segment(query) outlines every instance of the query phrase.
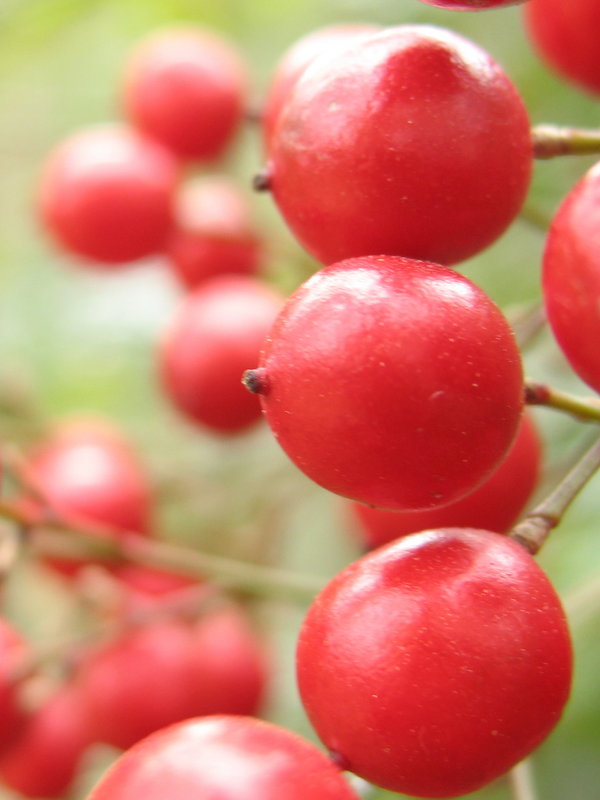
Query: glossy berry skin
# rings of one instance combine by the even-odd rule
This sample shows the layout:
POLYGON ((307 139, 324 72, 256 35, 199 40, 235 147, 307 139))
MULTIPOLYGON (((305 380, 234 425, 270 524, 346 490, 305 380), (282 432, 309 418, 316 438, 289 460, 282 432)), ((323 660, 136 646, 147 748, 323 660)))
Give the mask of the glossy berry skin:
POLYGON ((471 493, 448 505, 430 510, 395 512, 375 508, 359 503, 350 503, 348 509, 354 520, 360 542, 368 549, 380 546, 402 536, 423 530, 439 527, 472 527, 503 533, 507 532, 518 519, 530 498, 538 480, 541 458, 541 442, 531 416, 525 413, 515 439, 506 458, 487 480, 471 493))
POLYGON ((262 256, 260 239, 254 229, 247 201, 235 183, 223 176, 213 176, 193 179, 181 188, 177 203, 175 224, 167 245, 167 256, 169 263, 180 282, 188 289, 192 289, 211 278, 229 274, 256 275, 259 270, 262 256))
POLYGON ((30 715, 14 743, 0 757, 0 781, 22 796, 33 798, 64 798, 73 785, 84 754, 91 742, 86 718, 77 694, 71 686, 65 685, 54 692, 30 715))
POLYGON ((77 679, 77 686, 95 738, 118 748, 126 749, 156 730, 190 717, 219 713, 253 715, 258 712, 264 695, 267 677, 266 661, 262 646, 242 612, 234 606, 205 615, 194 623, 172 618, 132 628, 90 653, 81 665, 77 679))
POLYGON ((284 54, 276 68, 265 98, 263 117, 263 128, 265 147, 268 149, 273 132, 282 109, 292 89, 308 65, 320 54, 330 53, 333 49, 351 46, 359 37, 376 31, 380 28, 376 25, 353 23, 328 26, 315 30, 295 42, 284 54))
POLYGON ((523 103, 503 70, 480 48, 455 33, 431 26, 398 26, 362 38, 356 46, 313 60, 298 80, 283 109, 271 141, 268 175, 275 202, 298 241, 324 265, 345 258, 371 254, 401 255, 446 264, 456 263, 482 250, 503 233, 519 211, 529 184, 532 156, 529 123, 523 103))
POLYGON ((39 195, 40 214, 48 231, 64 250, 102 268, 113 267, 155 254, 163 250, 172 222, 172 202, 180 171, 178 161, 162 147, 124 126, 104 125, 86 129, 65 140, 50 156, 43 170, 39 195))
POLYGON ((600 27, 600 9, 596 0, 570 0, 566 2, 559 0, 530 0, 524 6, 523 10, 526 27, 532 42, 543 59, 565 79, 594 94, 600 93, 600 54, 598 46, 598 31, 600 27))
POLYGON ((304 707, 321 739, 347 769, 382 787, 420 797, 451 797, 471 792, 498 777, 531 752, 555 727, 569 694, 571 675, 571 650, 568 630, 560 602, 546 576, 524 548, 499 534, 473 529, 449 528, 419 533, 387 545, 360 559, 335 577, 311 606, 302 628, 297 651, 298 683, 304 707))
POLYGON ((551 225, 547 239, 543 259, 542 284, 547 317, 555 337, 575 372, 596 391, 600 391, 600 353, 597 346, 600 324, 598 309, 600 299, 600 164, 597 164, 580 180, 563 201, 551 225))
MULTIPOLYGON (((94 535, 112 538, 121 538, 130 534, 150 534, 152 500, 149 479, 135 452, 119 432, 101 420, 83 419, 64 422, 43 442, 29 454, 26 465, 27 477, 40 495, 40 501, 28 500, 27 504, 33 514, 43 519, 45 513, 54 513, 75 527, 81 526, 94 535)), ((85 563, 71 562, 53 558, 45 561, 65 575, 75 575, 85 563)))
POLYGON ((128 117, 135 126, 167 147, 182 158, 203 161, 212 161, 221 155, 237 131, 242 118, 246 82, 244 65, 233 44, 219 34, 202 28, 189 26, 164 30, 143 40, 131 55, 124 71, 123 90, 123 103, 128 117))
POLYGON ((189 720, 160 731, 148 738, 126 753, 115 763, 89 796, 88 800, 162 800, 170 796, 179 800, 303 800, 310 797, 320 800, 359 800, 337 768, 313 745, 293 733, 267 722, 244 717, 216 716, 189 720))
POLYGON ((57 427, 51 436, 30 454, 27 464, 27 475, 55 512, 74 524, 99 524, 115 530, 139 533, 148 532, 151 498, 149 480, 129 443, 114 429, 104 422, 90 419, 67 421, 57 427))
POLYGON ((259 369, 245 378, 259 392, 266 419, 287 455, 315 482, 335 493, 373 505, 394 509, 423 509, 451 502, 479 485, 502 460, 516 434, 522 407, 522 378, 519 353, 505 318, 489 298, 474 284, 447 267, 389 256, 351 259, 324 268, 301 286, 287 301, 266 342, 259 369))
POLYGON ((246 392, 241 383, 241 375, 248 365, 256 362, 262 344, 281 306, 282 300, 276 293, 253 279, 240 276, 227 276, 207 282, 189 294, 177 311, 163 339, 159 356, 160 375, 166 394, 190 420, 217 434, 232 434, 242 432, 260 419, 260 407, 257 401, 246 392))
POLYGON ((450 10, 469 11, 482 10, 492 8, 499 8, 517 4, 525 0, 423 0, 421 1, 436 7, 450 10))

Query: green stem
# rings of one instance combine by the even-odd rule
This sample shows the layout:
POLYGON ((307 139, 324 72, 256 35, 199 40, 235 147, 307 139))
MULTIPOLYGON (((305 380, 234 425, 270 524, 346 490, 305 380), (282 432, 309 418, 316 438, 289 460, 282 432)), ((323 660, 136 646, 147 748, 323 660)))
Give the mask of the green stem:
POLYGON ((600 129, 583 129, 546 124, 542 124, 532 128, 532 137, 534 157, 538 159, 547 159, 559 156, 570 155, 587 155, 600 153, 600 129))
POLYGON ((128 533, 116 541, 113 531, 100 528, 88 529, 76 528, 64 520, 51 514, 41 523, 16 506, 6 502, 0 502, 0 517, 15 524, 35 531, 35 536, 31 538, 31 544, 40 554, 69 558, 76 560, 101 560, 108 564, 123 562, 166 570, 202 580, 211 579, 224 588, 263 597, 275 597, 297 603, 308 604, 321 589, 324 582, 285 570, 205 553, 143 537, 135 533, 128 533))
POLYGON ((519 214, 519 217, 536 229, 544 233, 546 233, 552 221, 552 215, 545 212, 535 205, 528 201, 522 208, 519 214))
POLYGON ((545 384, 538 383, 526 379, 525 389, 526 393, 526 403, 530 405, 543 405, 568 413, 581 421, 589 421, 600 422, 600 401, 595 398, 583 398, 559 391, 545 384))
POLYGON ((509 536, 522 545, 533 554, 538 552, 552 529, 557 525, 568 508, 575 498, 600 467, 600 437, 559 483, 551 493, 545 498, 510 532, 509 536))

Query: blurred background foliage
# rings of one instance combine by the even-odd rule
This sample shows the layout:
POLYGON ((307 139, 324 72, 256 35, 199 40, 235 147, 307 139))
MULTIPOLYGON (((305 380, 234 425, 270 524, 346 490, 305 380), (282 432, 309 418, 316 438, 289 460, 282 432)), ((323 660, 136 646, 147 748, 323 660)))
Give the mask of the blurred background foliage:
MULTIPOLYGON (((502 63, 524 97, 533 121, 594 127, 598 118, 597 101, 566 85, 542 65, 525 39, 519 7, 475 13, 441 11, 412 0, 213 0, 0 0, 0 420, 3 442, 23 448, 51 423, 73 413, 89 412, 112 417, 139 448, 157 487, 157 530, 164 536, 205 550, 276 565, 324 580, 359 553, 340 501, 316 487, 292 468, 262 426, 241 437, 219 439, 187 424, 167 405, 155 378, 155 348, 163 326, 182 293, 159 259, 109 274, 86 269, 55 250, 37 224, 34 197, 40 166, 50 149, 65 136, 86 125, 118 117, 118 80, 124 57, 138 37, 163 25, 186 22, 212 27, 233 38, 247 61, 251 91, 249 106, 258 109, 272 70, 285 49, 303 34, 323 25, 344 21, 370 21, 384 24, 429 23, 446 26, 469 36, 502 63)), ((600 617, 597 478, 578 500, 539 557, 568 605, 576 646, 576 677, 573 696, 561 725, 533 758, 534 779, 544 800, 597 797, 600 784, 600 638, 595 635, 600 617)), ((490 250, 461 266, 515 319, 539 302, 539 271, 544 235, 538 221, 548 219, 564 194, 595 159, 578 157, 537 163, 526 214, 490 250)), ((39 645, 49 643, 77 619, 77 604, 60 585, 23 563, 9 579, 6 613, 39 645)), ((292 651, 304 608, 272 600, 254 603, 254 612, 272 646, 274 682, 267 717, 312 737, 295 694, 292 651)), ((288 292, 316 267, 287 234, 267 195, 253 198, 256 219, 269 244, 269 278, 288 292)), ((593 433, 589 426, 542 409, 535 414, 545 435, 547 457, 544 484, 547 488, 593 433)), ((528 345, 524 356, 530 376, 568 390, 589 393, 568 370, 549 334, 543 330, 528 345)), ((251 178, 261 165, 260 138, 255 126, 249 123, 219 169, 235 175, 250 195, 251 178)), ((81 793, 113 754, 99 752, 81 782, 81 793)), ((506 782, 500 782, 472 796, 501 800, 511 795, 506 782)))

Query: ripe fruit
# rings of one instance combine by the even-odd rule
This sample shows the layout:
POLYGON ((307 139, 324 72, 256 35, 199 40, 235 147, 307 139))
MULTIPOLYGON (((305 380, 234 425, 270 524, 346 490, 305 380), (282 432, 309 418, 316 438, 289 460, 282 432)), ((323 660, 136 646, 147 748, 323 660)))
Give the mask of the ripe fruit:
POLYGON ((179 173, 179 164, 165 149, 124 126, 104 125, 87 129, 67 139, 51 155, 43 171, 40 192, 40 211, 48 231, 65 250, 104 266, 121 264, 155 254, 163 249, 172 223, 172 199, 179 173))
POLYGON ((123 101, 128 118, 141 130, 184 158, 206 161, 215 159, 222 154, 234 135, 242 118, 245 87, 245 68, 233 44, 217 33, 198 27, 189 26, 161 31, 143 40, 131 55, 124 72, 123 101))
POLYGON ((235 184, 224 176, 214 176, 193 179, 181 188, 177 204, 176 221, 167 246, 167 257, 176 275, 187 288, 194 288, 208 279, 226 274, 239 274, 252 275, 258 273, 261 257, 261 243, 253 228, 246 199, 235 184))
POLYGON ((347 769, 384 788, 420 797, 450 797, 474 791, 505 772, 535 748, 556 725, 570 691, 571 651, 566 621, 559 600, 544 573, 522 547, 506 537, 481 530, 450 528, 423 532, 389 544, 355 562, 334 578, 311 606, 300 633, 297 655, 298 682, 303 704, 320 738, 347 769))
POLYGON ((270 84, 264 105, 263 122, 265 147, 268 147, 281 111, 294 86, 308 65, 320 54, 329 53, 335 48, 349 47, 360 36, 377 31, 379 26, 365 24, 339 24, 320 28, 299 39, 286 51, 277 67, 270 84))
POLYGON ((299 78, 285 105, 271 143, 268 178, 277 205, 299 242, 322 263, 369 254, 392 254, 452 264, 479 252, 503 233, 519 211, 529 184, 532 156, 529 121, 521 99, 503 70, 479 47, 451 31, 428 26, 397 26, 362 38, 354 46, 314 60, 299 78))
POLYGON ((507 456, 494 473, 473 492, 446 506, 422 511, 393 512, 370 507, 360 503, 349 503, 349 509, 358 524, 360 539, 366 548, 372 549, 402 536, 423 530, 450 526, 479 528, 502 533, 507 532, 517 520, 529 499, 538 479, 541 456, 541 443, 530 414, 524 414, 517 435, 507 456))
POLYGON ((75 778, 85 751, 90 743, 87 722, 77 694, 71 686, 67 685, 55 691, 27 720, 18 737, 0 757, 0 777, 3 783, 22 796, 33 798, 62 798, 66 796, 75 778))
POLYGON ((260 416, 260 407, 257 401, 245 392, 240 382, 241 374, 248 365, 256 362, 261 345, 281 306, 281 298, 267 287, 252 279, 240 276, 227 276, 207 282, 188 295, 177 312, 164 338, 159 356, 162 382, 166 392, 178 408, 192 420, 218 433, 238 433, 257 421, 260 416))
POLYGON ((156 730, 189 717, 218 713, 254 715, 259 710, 266 684, 266 664, 262 647, 241 611, 234 606, 206 614, 194 623, 174 618, 160 619, 153 623, 127 629, 116 638, 90 652, 80 668, 77 678, 77 686, 90 721, 90 726, 97 740, 125 749, 156 730))
MULTIPOLYGON (((29 456, 26 467, 28 479, 48 505, 47 509, 37 500, 27 501, 43 520, 44 512, 53 512, 76 528, 80 526, 98 536, 121 537, 129 533, 146 534, 150 533, 151 493, 148 477, 129 445, 116 430, 104 423, 89 419, 62 423, 46 441, 41 443, 29 456)), ((48 563, 66 574, 75 574, 81 565, 76 562, 68 562, 49 558, 48 563)))
POLYGON ((267 339, 258 369, 246 374, 246 386, 259 393, 266 418, 281 446, 300 469, 321 486, 349 498, 391 509, 424 509, 451 502, 477 487, 500 462, 512 442, 521 415, 523 387, 519 353, 506 320, 485 293, 452 269, 396 256, 349 259, 321 270, 299 288, 286 303, 267 339))
POLYGON ((567 195, 554 218, 547 238, 543 261, 542 283, 547 316, 555 337, 571 365, 580 377, 596 390, 600 392, 600 352, 597 345, 600 328, 598 309, 600 301, 600 255, 598 251, 600 218, 600 164, 595 164, 567 195))
POLYGON ((163 800, 168 797, 184 800, 195 800, 213 798, 221 800, 284 800, 359 800, 337 768, 315 747, 295 734, 264 721, 241 717, 216 716, 189 720, 156 733, 123 755, 109 771, 89 796, 88 800, 163 800))
POLYGON ((582 88, 595 94, 600 93, 600 52, 598 46, 598 32, 600 25, 600 9, 596 0, 529 0, 523 8, 526 27, 532 42, 543 58, 565 78, 573 82, 582 88))
POLYGON ((25 719, 25 714, 20 702, 19 693, 19 684, 15 677, 17 670, 30 655, 28 646, 17 631, 4 619, 0 617, 0 753, 17 738, 25 719))

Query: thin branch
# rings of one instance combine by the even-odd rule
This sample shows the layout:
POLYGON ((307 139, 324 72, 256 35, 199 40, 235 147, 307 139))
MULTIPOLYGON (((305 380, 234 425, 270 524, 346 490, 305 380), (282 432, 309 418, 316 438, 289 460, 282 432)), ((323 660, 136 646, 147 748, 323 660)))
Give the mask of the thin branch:
POLYGON ((526 403, 530 405, 543 405, 567 413, 581 421, 587 421, 600 422, 600 400, 593 398, 583 398, 557 390, 545 384, 539 383, 528 379, 525 386, 526 392, 526 403))
POLYGON ((244 562, 146 538, 134 532, 119 531, 117 539, 115 530, 99 527, 82 528, 52 514, 40 524, 35 514, 8 502, 0 502, 0 517, 30 530, 30 546, 41 555, 45 555, 83 561, 92 560, 108 564, 129 563, 156 568, 199 579, 211 579, 224 588, 263 597, 274 597, 296 603, 306 604, 312 601, 323 585, 323 581, 278 568, 244 562))
POLYGON ((558 484, 550 494, 545 498, 510 532, 509 536, 522 545, 533 554, 538 552, 552 529, 559 523, 562 517, 575 498, 600 468, 600 437, 558 484))
POLYGON ((512 794, 513 800, 537 800, 537 794, 535 790, 531 765, 531 761, 527 759, 518 764, 508 773, 507 777, 512 794))
POLYGON ((590 129, 576 128, 547 124, 542 124, 532 128, 532 137, 534 157, 538 159, 548 159, 559 156, 570 155, 588 155, 600 153, 600 129, 590 129))

